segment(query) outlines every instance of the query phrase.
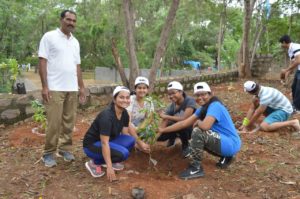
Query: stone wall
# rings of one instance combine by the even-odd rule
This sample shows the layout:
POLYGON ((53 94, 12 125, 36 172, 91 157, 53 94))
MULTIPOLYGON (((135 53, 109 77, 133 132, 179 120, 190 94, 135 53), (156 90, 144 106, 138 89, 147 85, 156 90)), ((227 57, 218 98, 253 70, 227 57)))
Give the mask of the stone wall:
MULTIPOLYGON (((0 94, 0 125, 7 125, 15 123, 26 119, 31 117, 35 113, 31 107, 31 101, 37 99, 41 100, 41 94, 39 90, 35 92, 30 92, 26 95, 4 94, 0 94)), ((166 78, 156 81, 155 86, 154 92, 159 95, 165 93, 167 84, 171 81, 177 80, 183 84, 185 90, 192 90, 194 84, 201 81, 205 81, 211 84, 216 84, 224 82, 235 81, 238 77, 238 71, 229 71, 231 72, 215 73, 202 75, 192 76, 186 76, 174 78, 166 78)), ((112 93, 115 86, 91 86, 86 89, 87 101, 85 105, 79 105, 79 109, 83 110, 100 110, 110 103, 112 99, 112 93)))
POLYGON ((272 55, 263 55, 257 54, 255 56, 251 70, 253 77, 262 77, 266 75, 268 73, 273 70, 275 70, 276 67, 274 63, 274 59, 272 55))

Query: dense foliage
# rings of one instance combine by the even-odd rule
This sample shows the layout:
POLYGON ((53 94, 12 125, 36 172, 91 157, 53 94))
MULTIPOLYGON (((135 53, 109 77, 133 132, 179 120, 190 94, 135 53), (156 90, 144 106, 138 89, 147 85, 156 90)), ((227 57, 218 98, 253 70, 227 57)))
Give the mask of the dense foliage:
MULTIPOLYGON (((6 0, 0 0, 0 58, 16 58, 19 63, 26 63, 37 64, 37 50, 40 39, 44 33, 59 26, 59 15, 62 9, 74 9, 77 13, 77 28, 75 34, 81 45, 82 67, 90 70, 96 66, 114 67, 115 63, 111 51, 111 42, 112 38, 116 39, 120 55, 124 66, 128 66, 128 60, 124 29, 124 14, 122 8, 122 1, 118 0, 28 0, 16 0, 12 1, 6 0)), ((177 12, 176 19, 168 45, 166 55, 162 61, 165 68, 188 67, 181 64, 184 60, 190 59, 201 62, 204 67, 216 65, 216 59, 220 14, 224 7, 224 1, 214 0, 201 1, 195 0, 185 0, 180 2, 179 8, 177 12)), ((132 0, 134 11, 136 48, 138 61, 141 68, 149 68, 152 62, 157 43, 170 5, 170 0, 132 0)), ((271 16, 268 20, 264 19, 263 22, 266 26, 266 31, 262 34, 257 52, 278 54, 280 50, 277 39, 282 35, 288 33, 297 41, 300 36, 299 10, 300 2, 296 0, 279 0, 271 5, 271 16)), ((227 5, 226 12, 226 27, 221 50, 221 66, 228 67, 235 64, 237 52, 240 46, 242 34, 243 12, 241 1, 225 1, 227 5)), ((252 44, 254 38, 254 34, 258 24, 256 20, 252 20, 252 26, 250 39, 252 44)), ((259 6, 264 6, 265 1, 258 1, 255 9, 259 10, 259 6)), ((253 11, 253 19, 261 17, 258 11, 253 11)))

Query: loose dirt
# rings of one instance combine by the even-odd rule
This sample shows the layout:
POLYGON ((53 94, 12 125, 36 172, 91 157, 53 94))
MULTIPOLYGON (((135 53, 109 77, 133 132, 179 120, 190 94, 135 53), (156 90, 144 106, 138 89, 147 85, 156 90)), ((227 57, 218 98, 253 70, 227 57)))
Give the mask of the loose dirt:
MULTIPOLYGON (((205 172, 205 177, 187 181, 177 178, 178 173, 187 167, 189 161, 180 157, 181 146, 178 140, 176 146, 170 149, 165 148, 165 143, 157 143, 152 148, 152 157, 159 162, 156 166, 149 165, 149 155, 134 150, 125 164, 126 169, 117 173, 118 181, 111 183, 105 177, 99 178, 93 178, 83 165, 88 159, 82 151, 82 139, 90 124, 98 113, 93 113, 79 113, 74 134, 73 145, 76 162, 67 163, 57 157, 58 166, 54 168, 45 168, 40 160, 43 149, 44 137, 33 134, 31 130, 36 124, 28 122, 0 130, 0 198, 55 198, 59 199, 88 198, 131 198, 131 190, 135 187, 140 187, 144 189, 146 198, 223 198, 300 198, 300 140, 294 140, 291 136, 292 129, 285 128, 273 133, 258 132, 254 134, 241 134, 243 145, 241 150, 238 154, 234 163, 227 170, 219 170, 214 165, 219 159, 209 154, 205 154, 203 165, 205 172)), ((228 108, 237 127, 239 126, 249 107, 251 97, 242 91, 243 81, 212 86, 213 91, 220 97, 228 108)), ((283 87, 276 81, 262 81, 263 85, 275 87, 288 94, 288 90, 283 87)))

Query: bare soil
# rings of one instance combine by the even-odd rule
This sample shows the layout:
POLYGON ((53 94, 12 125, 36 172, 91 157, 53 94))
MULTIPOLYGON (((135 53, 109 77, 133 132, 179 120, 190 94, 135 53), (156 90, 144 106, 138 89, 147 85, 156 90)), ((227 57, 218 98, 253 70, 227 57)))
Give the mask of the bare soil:
MULTIPOLYGON (((0 132, 0 198, 61 198, 65 199, 82 198, 131 198, 131 189, 138 186, 145 190, 146 198, 249 198, 300 198, 300 140, 294 140, 291 136, 292 129, 285 128, 272 133, 260 132, 253 134, 241 134, 243 145, 241 150, 238 154, 234 163, 227 170, 219 170, 214 165, 219 159, 207 153, 203 162, 205 177, 187 181, 177 178, 178 173, 187 167, 189 161, 181 157, 180 153, 181 149, 180 142, 172 149, 165 148, 165 143, 157 143, 152 148, 152 157, 159 162, 156 166, 149 165, 149 156, 134 150, 125 164, 125 170, 117 173, 119 181, 111 183, 105 177, 99 178, 93 178, 83 165, 88 159, 82 151, 82 139, 91 122, 97 114, 97 112, 92 113, 79 113, 74 134, 73 144, 76 161, 71 163, 67 163, 57 158, 58 166, 54 168, 46 168, 40 160, 43 149, 44 137, 33 134, 30 130, 37 125, 31 122, 4 128, 0 132)), ((211 86, 216 95, 220 97, 228 108, 237 127, 239 126, 248 109, 251 97, 243 92, 242 81, 211 86)), ((288 95, 288 90, 280 85, 278 81, 263 81, 263 84, 278 88, 288 95)))

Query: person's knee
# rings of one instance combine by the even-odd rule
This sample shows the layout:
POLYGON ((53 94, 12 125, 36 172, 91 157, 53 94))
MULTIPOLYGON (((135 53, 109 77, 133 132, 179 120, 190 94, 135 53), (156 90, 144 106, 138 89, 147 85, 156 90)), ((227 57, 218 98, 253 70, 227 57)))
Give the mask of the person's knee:
POLYGON ((270 131, 270 124, 266 123, 267 122, 262 122, 260 125, 260 129, 264 131, 270 131))
POLYGON ((191 145, 192 147, 204 142, 205 138, 205 132, 202 130, 198 128, 194 128, 192 133, 191 140, 191 145))

